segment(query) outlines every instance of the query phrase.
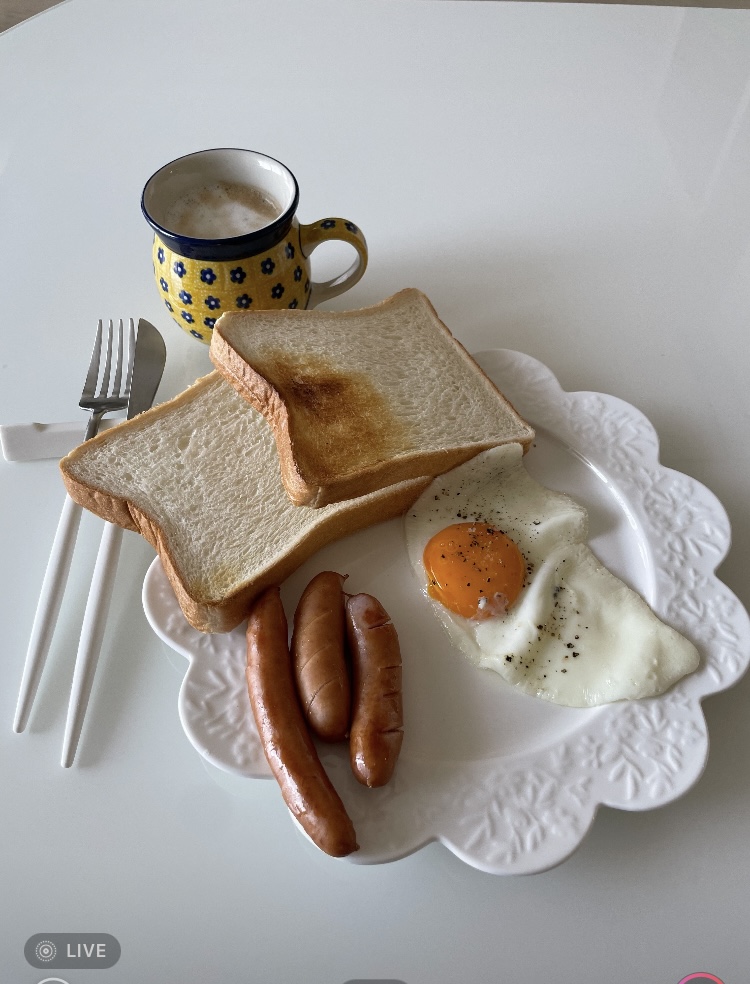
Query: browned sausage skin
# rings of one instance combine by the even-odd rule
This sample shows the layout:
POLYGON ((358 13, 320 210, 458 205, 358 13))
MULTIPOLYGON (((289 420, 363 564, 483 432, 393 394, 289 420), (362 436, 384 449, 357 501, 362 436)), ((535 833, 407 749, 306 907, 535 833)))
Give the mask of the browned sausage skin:
POLYGON ((291 648, 297 689, 305 716, 316 735, 327 742, 343 741, 349 733, 351 711, 351 696, 349 674, 345 652, 346 629, 345 606, 343 587, 345 576, 332 571, 323 571, 314 577, 306 587, 299 601, 295 614, 291 648))
POLYGON ((313 841, 330 856, 343 857, 358 849, 354 828, 341 800, 322 767, 302 713, 296 693, 288 644, 288 629, 278 587, 271 587, 261 594, 252 607, 247 625, 247 682, 251 706, 266 757, 289 809, 313 841))
POLYGON ((401 655, 396 631, 387 613, 377 600, 368 594, 358 594, 347 598, 346 604, 348 637, 353 669, 353 715, 350 736, 350 758, 352 770, 359 782, 370 787, 383 786, 391 778, 401 748, 403 736, 402 677, 401 655))

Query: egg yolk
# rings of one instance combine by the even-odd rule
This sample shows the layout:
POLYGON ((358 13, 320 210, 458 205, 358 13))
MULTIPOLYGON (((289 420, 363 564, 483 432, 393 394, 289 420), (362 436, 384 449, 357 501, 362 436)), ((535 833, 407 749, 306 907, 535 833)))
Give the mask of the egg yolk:
POLYGON ((484 524, 465 522, 446 527, 430 539, 424 550, 423 561, 428 577, 428 594, 453 612, 466 618, 480 620, 503 614, 514 604, 524 584, 526 564, 524 558, 516 544, 502 532, 484 524))

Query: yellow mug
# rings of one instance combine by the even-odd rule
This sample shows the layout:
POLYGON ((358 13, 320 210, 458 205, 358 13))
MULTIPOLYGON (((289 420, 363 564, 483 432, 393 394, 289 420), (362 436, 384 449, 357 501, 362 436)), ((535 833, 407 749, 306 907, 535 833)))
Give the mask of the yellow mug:
POLYGON ((300 224, 296 216, 300 190, 292 172, 279 161, 258 152, 235 148, 217 148, 186 155, 162 167, 146 182, 140 202, 144 216, 154 230, 153 261, 157 286, 171 315, 184 330, 205 343, 210 343, 214 323, 225 311, 288 308, 310 308, 349 289, 364 275, 368 256, 365 238, 354 222, 338 217, 328 217, 309 224, 300 224), (310 254, 320 243, 330 240, 342 240, 354 247, 357 256, 348 270, 328 281, 319 284, 311 281, 310 254))

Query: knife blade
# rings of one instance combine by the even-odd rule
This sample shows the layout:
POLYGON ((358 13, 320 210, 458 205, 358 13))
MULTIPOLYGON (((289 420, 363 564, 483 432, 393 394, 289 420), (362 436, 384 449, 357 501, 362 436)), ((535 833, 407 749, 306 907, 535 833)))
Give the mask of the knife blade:
POLYGON ((138 325, 134 358, 130 383, 130 395, 126 418, 131 419, 152 406, 162 377, 166 359, 166 346, 160 333, 152 324, 144 319, 140 319, 138 325))
MULTIPOLYGON (((64 736, 61 765, 66 768, 71 766, 74 760, 90 695, 108 614, 119 556, 123 529, 106 522, 96 561, 84 617, 74 671, 64 736)), ((130 385, 127 419, 131 419, 151 407, 161 380, 166 360, 166 347, 162 336, 154 326, 144 319, 139 319, 130 385)))

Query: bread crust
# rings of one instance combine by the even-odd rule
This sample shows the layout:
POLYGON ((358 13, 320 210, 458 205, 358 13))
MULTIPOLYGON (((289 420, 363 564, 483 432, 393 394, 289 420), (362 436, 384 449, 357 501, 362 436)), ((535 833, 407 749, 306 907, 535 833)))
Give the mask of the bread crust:
POLYGON ((318 507, 362 496, 375 490, 426 474, 437 476, 461 464, 477 454, 501 443, 519 442, 526 453, 534 437, 533 430, 440 319, 434 307, 426 296, 414 288, 407 288, 380 302, 359 312, 287 312, 283 311, 263 312, 264 322, 286 324, 290 318, 300 320, 301 331, 306 319, 318 318, 345 326, 348 318, 366 313, 376 320, 380 311, 396 310, 417 298, 425 308, 435 329, 454 346, 457 358, 470 368, 479 385, 485 387, 518 423, 518 432, 502 440, 492 437, 460 446, 428 450, 407 448, 373 464, 363 464, 321 480, 320 463, 307 447, 306 440, 310 428, 296 432, 293 409, 272 382, 247 362, 221 329, 233 315, 223 315, 215 325, 209 355, 216 368, 241 396, 267 419, 272 429, 278 452, 283 484, 293 504, 318 507))
POLYGON ((122 429, 147 428, 160 419, 166 408, 175 408, 192 399, 198 387, 204 386, 219 375, 214 372, 203 378, 172 400, 145 412, 133 420, 120 423, 75 449, 60 462, 61 474, 68 493, 75 502, 109 522, 141 534, 152 546, 157 553, 187 621, 201 632, 229 632, 242 622, 256 597, 265 589, 286 579, 307 559, 327 544, 352 533, 403 514, 415 501, 432 479, 425 476, 387 488, 354 504, 343 503, 342 508, 324 516, 262 569, 256 571, 228 595, 218 598, 208 597, 193 588, 179 567, 168 539, 155 517, 126 498, 111 493, 105 486, 106 476, 98 483, 80 481, 72 471, 77 460, 98 444, 115 440, 122 429))

